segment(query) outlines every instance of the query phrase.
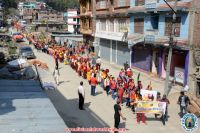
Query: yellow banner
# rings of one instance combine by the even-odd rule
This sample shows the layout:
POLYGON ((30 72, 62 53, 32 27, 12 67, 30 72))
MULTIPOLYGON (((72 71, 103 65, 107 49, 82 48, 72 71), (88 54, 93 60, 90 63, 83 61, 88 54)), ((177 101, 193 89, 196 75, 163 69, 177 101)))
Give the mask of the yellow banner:
POLYGON ((139 101, 137 104, 135 109, 136 113, 145 113, 160 114, 164 114, 166 109, 166 104, 165 102, 153 101, 139 101))

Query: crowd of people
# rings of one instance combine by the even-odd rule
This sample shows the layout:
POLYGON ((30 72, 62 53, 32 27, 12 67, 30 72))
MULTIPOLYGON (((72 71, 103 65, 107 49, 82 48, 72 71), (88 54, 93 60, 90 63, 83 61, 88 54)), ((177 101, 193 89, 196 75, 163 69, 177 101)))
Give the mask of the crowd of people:
MULTIPOLYGON (((70 65, 73 70, 77 72, 77 75, 88 81, 91 87, 91 96, 96 96, 97 93, 96 90, 97 85, 101 86, 105 91, 107 95, 111 95, 113 99, 114 100, 118 99, 119 101, 120 106, 123 106, 123 103, 134 112, 135 112, 135 106, 137 105, 138 101, 143 101, 145 100, 142 96, 140 92, 142 89, 151 90, 152 90, 151 82, 145 89, 140 78, 140 73, 136 81, 133 77, 133 73, 130 67, 125 67, 120 70, 118 75, 119 76, 115 77, 111 74, 109 69, 101 67, 101 59, 100 57, 96 58, 92 52, 88 50, 88 47, 79 43, 78 45, 74 46, 70 45, 66 45, 66 43, 62 46, 53 45, 51 44, 55 42, 50 41, 49 43, 39 42, 35 43, 35 48, 39 49, 46 53, 51 55, 54 57, 56 66, 55 70, 57 71, 58 66, 58 62, 62 62, 67 65, 68 64, 70 65), (47 45, 50 44, 52 45, 47 45)), ((146 124, 146 118, 144 113, 136 113, 136 119, 139 124, 141 121, 146 124)), ((157 96, 157 100, 160 101, 165 102, 169 105, 169 100, 167 99, 165 94, 161 99, 160 93, 158 92, 157 96)), ((167 109, 165 114, 166 115, 161 117, 164 123, 167 117, 167 109)), ((55 79, 56 79, 56 83, 59 84, 58 77, 58 73, 55 79)), ((154 97, 151 97, 152 101, 155 100, 154 97)), ((155 114, 156 118, 160 114, 155 114)))

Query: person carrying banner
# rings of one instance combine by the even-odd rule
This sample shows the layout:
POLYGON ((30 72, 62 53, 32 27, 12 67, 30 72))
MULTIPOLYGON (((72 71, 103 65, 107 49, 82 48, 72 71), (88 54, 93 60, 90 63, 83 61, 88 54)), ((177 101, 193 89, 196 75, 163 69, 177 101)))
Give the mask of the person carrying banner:
POLYGON ((164 94, 161 100, 161 102, 165 102, 166 103, 166 107, 165 112, 162 114, 161 119, 164 126, 165 124, 166 119, 167 121, 168 113, 168 104, 170 104, 169 100, 168 100, 166 95, 164 94))

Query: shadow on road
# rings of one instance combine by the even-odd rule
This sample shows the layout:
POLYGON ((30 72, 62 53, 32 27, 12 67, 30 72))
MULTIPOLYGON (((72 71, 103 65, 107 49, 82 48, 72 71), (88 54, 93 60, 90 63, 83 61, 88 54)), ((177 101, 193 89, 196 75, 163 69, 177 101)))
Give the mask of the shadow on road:
MULTIPOLYGON (((78 105, 78 99, 68 99, 61 94, 58 90, 52 90, 46 92, 49 97, 60 115, 63 119, 66 125, 70 128, 75 128, 79 127, 84 128, 92 128, 90 127, 100 128, 109 127, 109 125, 105 122, 90 109, 89 107, 92 103, 90 102, 85 104, 84 106, 85 110, 79 110, 78 105)), ((78 133, 89 133, 87 132, 77 132, 78 133)), ((103 133, 110 133, 108 132, 100 132, 103 133)), ((75 132, 73 132, 73 133, 77 133, 75 132)))

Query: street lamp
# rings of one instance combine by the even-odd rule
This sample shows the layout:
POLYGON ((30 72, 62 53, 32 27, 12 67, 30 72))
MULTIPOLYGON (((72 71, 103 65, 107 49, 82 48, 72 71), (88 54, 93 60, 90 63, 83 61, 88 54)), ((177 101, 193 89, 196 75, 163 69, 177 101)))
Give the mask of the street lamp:
POLYGON ((175 25, 174 25, 176 20, 176 16, 177 12, 176 11, 177 0, 175 0, 174 8, 172 8, 170 4, 165 0, 163 0, 168 6, 172 11, 173 13, 173 19, 171 24, 172 28, 169 39, 169 51, 168 55, 167 68, 166 73, 165 88, 164 92, 167 96, 168 95, 170 91, 169 86, 170 69, 171 65, 172 55, 174 40, 175 30, 175 25))

